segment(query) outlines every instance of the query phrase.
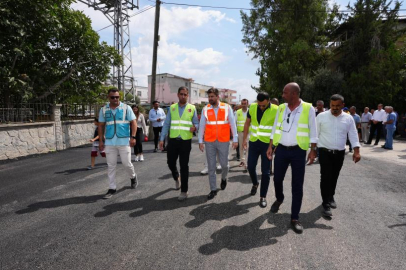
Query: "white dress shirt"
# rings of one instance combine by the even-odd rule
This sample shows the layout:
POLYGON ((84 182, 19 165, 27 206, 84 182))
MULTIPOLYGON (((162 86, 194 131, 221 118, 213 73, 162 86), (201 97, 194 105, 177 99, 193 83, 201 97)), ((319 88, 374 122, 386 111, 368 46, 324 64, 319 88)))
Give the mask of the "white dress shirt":
MULTIPOLYGON (((283 113, 283 121, 282 125, 283 129, 281 138, 279 143, 285 146, 293 146, 298 145, 297 138, 296 139, 297 132, 297 128, 300 116, 303 110, 302 101, 300 99, 300 105, 291 112, 286 102, 285 105, 286 107, 283 113), (287 123, 288 116, 290 113, 289 123, 287 123)), ((310 139, 310 143, 317 143, 318 139, 317 138, 317 132, 316 121, 315 110, 311 105, 309 113, 309 123, 310 139)), ((273 140, 274 134, 277 129, 277 126, 280 110, 279 108, 275 117, 275 121, 272 129, 272 133, 270 138, 273 140)))
POLYGON ((345 150, 346 147, 347 135, 352 146, 351 148, 360 147, 358 135, 355 125, 353 117, 349 114, 343 112, 337 117, 332 114, 330 110, 319 114, 316 119, 317 123, 318 137, 318 147, 326 148, 332 150, 345 150))
POLYGON ((379 121, 377 122, 382 122, 386 121, 387 115, 385 111, 386 110, 380 109, 382 110, 375 110, 373 116, 372 115, 372 120, 379 121))

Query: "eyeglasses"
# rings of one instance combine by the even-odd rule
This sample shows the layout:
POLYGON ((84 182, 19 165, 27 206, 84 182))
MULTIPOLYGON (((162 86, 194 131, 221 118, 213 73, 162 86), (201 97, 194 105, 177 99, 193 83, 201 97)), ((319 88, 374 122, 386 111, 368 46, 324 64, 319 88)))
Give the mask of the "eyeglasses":
POLYGON ((119 99, 121 97, 119 96, 111 96, 108 98, 113 99, 119 99))
MULTIPOLYGON (((289 133, 293 125, 293 122, 289 129, 290 130, 285 131, 287 130, 282 130, 282 125, 285 120, 286 120, 286 121, 289 125, 290 121, 290 117, 292 113, 292 112, 287 115, 287 116, 282 122, 281 127, 280 125, 279 130, 283 131, 281 132, 285 132, 289 133)), ((291 121, 294 121, 295 118, 298 113, 301 113, 298 111, 297 110, 293 117, 293 120, 291 121)))

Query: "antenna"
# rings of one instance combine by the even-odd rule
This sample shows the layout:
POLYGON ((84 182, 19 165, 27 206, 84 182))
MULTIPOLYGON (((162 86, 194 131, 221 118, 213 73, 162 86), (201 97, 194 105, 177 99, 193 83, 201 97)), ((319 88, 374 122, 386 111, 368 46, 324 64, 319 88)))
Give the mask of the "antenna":
POLYGON ((127 93, 132 93, 134 89, 134 82, 132 62, 131 47, 130 37, 129 18, 128 10, 139 9, 139 0, 77 0, 96 10, 100 11, 104 14, 114 27, 114 47, 122 57, 123 61, 123 64, 117 67, 113 66, 113 75, 111 83, 124 93, 124 100, 127 93))

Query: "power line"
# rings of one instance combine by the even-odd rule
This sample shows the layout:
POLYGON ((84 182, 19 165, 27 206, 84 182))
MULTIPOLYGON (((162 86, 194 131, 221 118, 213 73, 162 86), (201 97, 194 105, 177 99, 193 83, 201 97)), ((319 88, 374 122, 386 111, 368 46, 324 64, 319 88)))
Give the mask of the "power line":
MULTIPOLYGON (((260 9, 252 8, 235 7, 215 6, 193 4, 175 3, 173 2, 161 2, 162 4, 173 5, 182 6, 199 7, 206 8, 219 9, 238 10, 249 10, 251 11, 258 10, 260 9)), ((326 12, 330 13, 334 11, 332 10, 328 11, 324 10, 305 10, 308 12, 326 12)), ((298 10, 293 9, 279 9, 276 11, 287 12, 294 12, 298 10)), ((337 13, 349 13, 353 12, 353 10, 338 10, 337 13)), ((406 11, 406 9, 400 9, 397 11, 406 11)), ((386 10, 389 12, 395 10, 386 10)))
MULTIPOLYGON (((155 7, 155 4, 154 6, 150 6, 128 17, 130 17, 130 18, 140 14, 151 9, 155 7)), ((112 26, 114 25, 112 24, 109 25, 98 30, 95 32, 99 32, 112 26)))

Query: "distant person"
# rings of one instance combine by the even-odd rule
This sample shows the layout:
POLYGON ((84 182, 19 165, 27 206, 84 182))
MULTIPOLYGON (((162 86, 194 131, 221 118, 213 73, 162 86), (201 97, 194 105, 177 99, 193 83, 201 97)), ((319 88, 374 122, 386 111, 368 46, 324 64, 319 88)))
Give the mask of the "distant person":
POLYGON ((233 139, 233 148, 235 149, 238 144, 238 135, 233 112, 229 105, 220 101, 218 88, 211 88, 207 91, 209 103, 203 108, 199 126, 199 149, 203 152, 206 147, 206 156, 208 164, 210 189, 211 190, 208 196, 208 200, 213 199, 217 194, 216 171, 216 157, 218 152, 220 162, 222 169, 221 184, 220 186, 223 191, 227 187, 228 164, 228 159, 230 138, 230 134, 232 131, 233 139))
POLYGON ((393 135, 396 129, 396 125, 397 117, 395 113, 393 111, 393 107, 391 106, 387 106, 386 109, 387 114, 388 114, 385 127, 386 129, 386 137, 385 144, 381 147, 388 150, 393 150, 393 135))
MULTIPOLYGON (((359 115, 357 114, 356 113, 356 107, 354 106, 352 106, 349 111, 350 111, 350 115, 353 117, 355 126, 357 131, 357 135, 360 141, 361 127, 361 119, 359 115)), ((352 145, 351 140, 348 140, 349 146, 349 152, 352 153, 353 149, 352 145)))
POLYGON ((371 120, 372 120, 371 126, 370 135, 366 144, 369 145, 372 143, 372 140, 375 133, 376 132, 375 144, 373 145, 378 145, 380 139, 383 126, 383 122, 386 121, 386 113, 383 109, 383 105, 382 104, 378 104, 378 110, 374 111, 373 115, 371 120))
POLYGON ((95 160, 98 155, 98 151, 102 157, 106 157, 105 151, 99 149, 99 143, 100 137, 98 134, 98 128, 99 122, 97 117, 95 118, 94 119, 94 124, 96 127, 94 133, 93 139, 90 139, 90 142, 92 142, 91 161, 91 166, 90 166, 86 169, 90 170, 94 169, 95 165, 95 160))
POLYGON ((365 106, 364 111, 361 116, 361 142, 367 142, 368 138, 369 138, 370 124, 372 118, 372 114, 369 112, 369 108, 365 106))
POLYGON ((272 104, 279 106, 279 100, 276 98, 272 98, 270 102, 272 104))
POLYGON ((136 118, 131 108, 125 104, 119 101, 120 96, 118 88, 113 88, 108 91, 108 97, 110 102, 100 110, 99 117, 99 136, 105 136, 105 144, 102 139, 99 142, 100 151, 105 149, 108 167, 109 188, 103 199, 110 199, 116 192, 116 176, 117 156, 120 155, 121 161, 131 179, 131 188, 135 189, 139 183, 131 161, 131 147, 135 147, 137 125, 136 118), (130 124, 131 126, 132 133, 130 133, 130 124))
MULTIPOLYGON (((340 95, 336 94, 331 97, 330 102, 330 110, 327 111, 318 115, 316 120, 317 122, 318 140, 319 158, 321 178, 320 185, 322 200, 323 211, 322 214, 327 217, 331 217, 332 213, 331 208, 336 209, 337 205, 334 198, 337 182, 343 163, 345 156, 345 152, 347 137, 349 138, 351 144, 354 149, 353 160, 356 164, 361 159, 360 152, 360 144, 355 125, 354 118, 342 111, 344 104, 344 98, 340 95)), ((351 107, 351 111, 354 111, 354 107, 351 107)))
MULTIPOLYGON (((159 108, 159 104, 161 104, 157 101, 153 101, 153 107, 149 112, 149 119, 152 124, 153 128, 154 136, 154 146, 155 144, 154 152, 158 152, 158 143, 161 131, 162 131, 163 124, 165 120, 166 116, 165 111, 161 108, 159 108)), ((165 139, 164 141, 164 150, 162 151, 166 151, 165 143, 165 139)))
POLYGON ((137 120, 136 144, 134 147, 134 153, 135 157, 134 161, 137 162, 139 161, 142 162, 144 161, 142 143, 147 135, 147 131, 144 114, 140 113, 139 106, 137 105, 133 105, 132 108, 137 120))
POLYGON ((321 113, 325 111, 324 106, 324 101, 320 100, 319 99, 316 103, 316 116, 321 113))
POLYGON ((238 137, 237 160, 241 160, 241 162, 238 167, 243 167, 247 168, 246 160, 244 152, 245 152, 243 145, 244 126, 246 122, 248 111, 248 107, 249 103, 247 99, 242 99, 241 102, 241 107, 240 109, 236 111, 235 116, 237 127, 238 137))

